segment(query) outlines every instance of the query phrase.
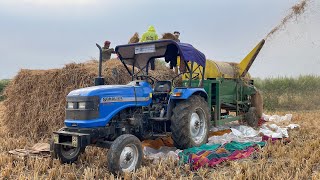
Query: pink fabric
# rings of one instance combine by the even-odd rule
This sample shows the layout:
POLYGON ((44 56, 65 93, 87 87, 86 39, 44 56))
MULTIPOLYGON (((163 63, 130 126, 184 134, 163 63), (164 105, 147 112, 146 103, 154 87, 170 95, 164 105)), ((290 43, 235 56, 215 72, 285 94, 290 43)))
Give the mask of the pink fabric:
POLYGON ((254 147, 250 147, 244 150, 238 150, 233 152, 230 156, 221 158, 214 158, 210 160, 206 157, 213 152, 209 151, 202 152, 198 155, 194 154, 190 155, 190 160, 193 161, 188 163, 192 163, 192 167, 195 171, 196 170, 204 166, 208 165, 209 167, 213 167, 225 161, 236 160, 246 158, 250 156, 255 150, 255 148, 254 147))

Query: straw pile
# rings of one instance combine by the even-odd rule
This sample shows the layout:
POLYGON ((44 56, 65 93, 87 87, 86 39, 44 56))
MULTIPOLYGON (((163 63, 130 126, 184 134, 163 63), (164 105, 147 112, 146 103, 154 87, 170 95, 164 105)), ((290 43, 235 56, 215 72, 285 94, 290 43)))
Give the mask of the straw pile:
MULTIPOLYGON (((52 132, 62 127, 65 115, 66 96, 71 90, 84 87, 92 86, 94 78, 97 77, 98 65, 97 61, 88 61, 90 62, 78 64, 74 63, 67 65, 61 69, 41 70, 21 70, 4 91, 7 98, 4 102, 5 109, 3 122, 7 127, 8 131, 15 137, 22 136, 27 136, 33 139, 38 138, 45 138, 50 136, 52 132)), ((110 60, 103 64, 103 75, 105 78, 107 84, 127 84, 131 79, 127 71, 119 60, 110 60)), ((155 71, 150 72, 153 76, 161 80, 167 79, 171 79, 173 75, 172 71, 164 66, 157 65, 155 71)))
POLYGON ((295 5, 291 8, 291 12, 285 17, 283 18, 281 22, 268 33, 265 39, 267 39, 271 37, 271 36, 277 32, 286 25, 289 21, 290 20, 295 17, 297 18, 297 17, 305 12, 305 9, 309 0, 302 0, 301 2, 295 5))
POLYGON ((135 33, 134 34, 130 39, 128 43, 128 44, 137 43, 138 43, 140 39, 139 40, 139 35, 137 32, 135 33))
POLYGON ((166 39, 177 40, 176 36, 174 34, 170 33, 164 33, 163 35, 162 33, 162 38, 160 39, 166 39))

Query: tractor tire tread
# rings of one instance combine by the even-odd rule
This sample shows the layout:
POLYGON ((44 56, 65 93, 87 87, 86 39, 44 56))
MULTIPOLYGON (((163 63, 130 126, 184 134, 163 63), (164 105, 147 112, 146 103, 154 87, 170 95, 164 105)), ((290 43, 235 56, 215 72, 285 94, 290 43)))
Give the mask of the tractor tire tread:
MULTIPOLYGON (((188 121, 190 114, 190 110, 196 107, 202 107, 207 117, 207 128, 209 127, 210 113, 209 108, 206 102, 203 97, 199 96, 195 96, 193 95, 188 99, 177 104, 177 105, 173 110, 173 114, 171 120, 171 130, 173 138, 174 144, 177 148, 183 149, 195 146, 190 137, 188 139, 189 133, 189 121, 188 121)), ((205 138, 207 142, 208 133, 209 129, 207 129, 207 133, 205 138)))
POLYGON ((130 134, 124 134, 115 139, 107 153, 107 165, 109 172, 113 173, 114 174, 120 173, 120 174, 124 173, 120 168, 120 161, 119 161, 121 153, 123 149, 128 144, 134 144, 137 146, 138 152, 138 161, 135 169, 137 169, 141 166, 143 154, 142 149, 141 143, 139 139, 135 136, 130 134))

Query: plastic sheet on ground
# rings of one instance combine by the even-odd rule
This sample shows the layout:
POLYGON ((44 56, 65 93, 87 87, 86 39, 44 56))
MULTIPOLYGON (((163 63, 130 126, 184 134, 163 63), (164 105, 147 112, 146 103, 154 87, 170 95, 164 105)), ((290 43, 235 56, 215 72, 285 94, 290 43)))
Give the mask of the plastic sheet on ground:
POLYGON ((285 138, 289 137, 288 132, 286 127, 284 128, 279 127, 278 125, 274 124, 266 125, 268 124, 263 124, 260 129, 259 132, 266 136, 274 138, 285 138))
POLYGON ((249 136, 244 136, 241 131, 237 130, 238 129, 231 128, 232 132, 228 134, 225 134, 221 136, 213 136, 208 139, 208 144, 225 144, 233 141, 238 142, 260 142, 262 141, 262 137, 258 136, 253 136, 247 137, 249 136))
POLYGON ((267 115, 263 113, 264 114, 262 116, 263 120, 267 121, 271 121, 277 123, 285 121, 291 121, 292 117, 292 114, 286 114, 285 116, 273 115, 267 115))
POLYGON ((151 148, 146 146, 143 150, 144 154, 147 159, 155 160, 164 159, 170 159, 168 158, 174 159, 178 159, 178 154, 182 151, 174 147, 170 147, 164 146, 158 149, 151 148))

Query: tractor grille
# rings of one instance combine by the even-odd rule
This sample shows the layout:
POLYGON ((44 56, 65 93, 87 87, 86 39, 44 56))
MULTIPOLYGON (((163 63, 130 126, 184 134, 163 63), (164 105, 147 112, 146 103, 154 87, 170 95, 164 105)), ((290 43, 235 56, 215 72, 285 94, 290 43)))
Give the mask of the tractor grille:
POLYGON ((74 96, 70 97, 67 97, 66 115, 66 119, 73 120, 90 120, 99 118, 99 97, 97 96, 90 96, 86 97, 78 96, 74 96), (85 103, 85 106, 81 108, 78 105, 82 103, 85 103), (71 103, 71 108, 70 106, 71 103))

